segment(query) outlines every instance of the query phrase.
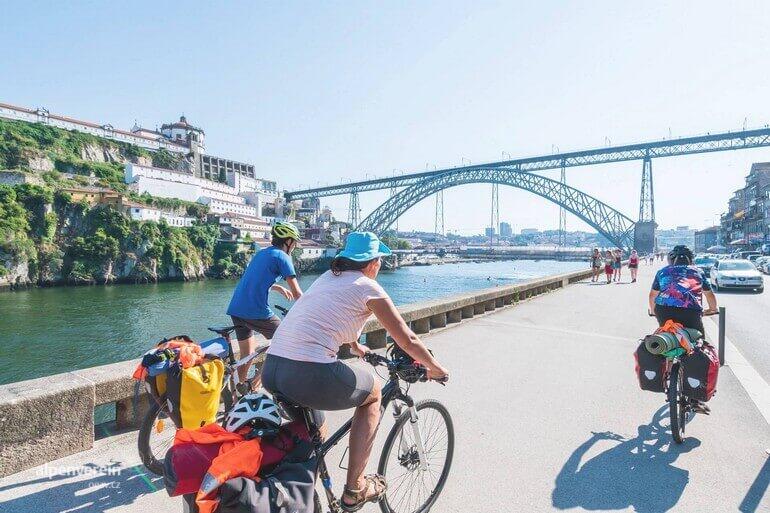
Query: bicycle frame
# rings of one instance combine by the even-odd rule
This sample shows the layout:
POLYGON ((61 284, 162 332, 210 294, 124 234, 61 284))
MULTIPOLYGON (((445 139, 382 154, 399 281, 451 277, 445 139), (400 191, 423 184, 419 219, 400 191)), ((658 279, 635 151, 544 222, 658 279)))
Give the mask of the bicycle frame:
MULTIPOLYGON (((318 461, 318 470, 327 498, 330 507, 334 513, 341 511, 338 500, 332 490, 332 484, 325 461, 325 457, 331 449, 339 443, 350 431, 352 424, 352 418, 347 421, 334 433, 322 442, 319 429, 314 420, 310 409, 302 407, 302 415, 311 435, 315 455, 318 461)), ((417 423, 417 417, 413 399, 402 391, 398 377, 391 377, 382 390, 382 399, 380 409, 380 422, 388 406, 394 402, 394 416, 398 418, 402 414, 401 406, 396 401, 403 402, 410 411, 411 423, 417 445, 420 461, 423 468, 427 467, 422 438, 417 423)))

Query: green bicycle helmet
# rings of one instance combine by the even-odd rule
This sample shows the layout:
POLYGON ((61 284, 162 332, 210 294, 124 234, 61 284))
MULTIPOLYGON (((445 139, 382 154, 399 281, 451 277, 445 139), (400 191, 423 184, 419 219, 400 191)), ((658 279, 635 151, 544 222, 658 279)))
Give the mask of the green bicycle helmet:
POLYGON ((277 222, 273 227, 271 231, 271 235, 278 238, 285 239, 293 239, 299 241, 301 237, 298 230, 293 224, 286 222, 277 222))

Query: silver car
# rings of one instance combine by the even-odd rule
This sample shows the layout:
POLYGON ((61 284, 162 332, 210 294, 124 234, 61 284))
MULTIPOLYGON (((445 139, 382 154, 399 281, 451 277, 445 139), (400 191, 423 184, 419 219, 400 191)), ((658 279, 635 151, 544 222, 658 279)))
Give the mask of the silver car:
POLYGON ((763 290, 763 276, 749 260, 736 259, 734 260, 724 260, 716 262, 711 270, 710 277, 711 282, 715 291, 731 288, 752 289, 761 293, 763 290))

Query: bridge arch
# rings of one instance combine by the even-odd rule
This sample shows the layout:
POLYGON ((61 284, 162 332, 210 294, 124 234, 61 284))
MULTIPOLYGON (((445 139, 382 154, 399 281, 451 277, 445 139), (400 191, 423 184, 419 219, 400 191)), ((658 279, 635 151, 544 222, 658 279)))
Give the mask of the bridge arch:
POLYGON ((443 189, 471 183, 494 183, 511 186, 534 193, 562 207, 590 225, 614 244, 622 248, 633 248, 634 221, 608 205, 589 195, 558 181, 535 174, 523 172, 515 168, 505 168, 495 167, 451 170, 419 182, 404 189, 394 195, 377 208, 358 225, 357 230, 381 233, 385 231, 406 211, 422 200, 443 189))

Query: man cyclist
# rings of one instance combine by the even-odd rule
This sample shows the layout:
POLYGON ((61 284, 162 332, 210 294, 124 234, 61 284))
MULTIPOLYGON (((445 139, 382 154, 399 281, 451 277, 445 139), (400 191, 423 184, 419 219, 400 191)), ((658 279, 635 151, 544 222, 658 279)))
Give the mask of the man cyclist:
MULTIPOLYGON (((660 326, 670 319, 681 324, 686 328, 693 328, 705 335, 702 319, 702 315, 716 313, 717 309, 717 301, 709 282, 701 270, 692 265, 693 253, 687 246, 679 245, 674 247, 668 255, 669 264, 657 272, 649 295, 649 306, 650 312, 654 313, 660 326), (708 308, 704 311, 702 305, 702 296, 706 297, 708 308)), ((708 414, 710 410, 703 402, 691 399, 694 411, 708 414)))
MULTIPOLYGON (((245 272, 235 289, 226 313, 231 316, 238 341, 241 357, 245 357, 254 351, 256 344, 253 331, 261 333, 267 340, 271 339, 281 321, 270 308, 268 302, 268 295, 270 290, 276 291, 289 300, 297 300, 302 294, 290 254, 297 246, 300 236, 296 227, 289 222, 277 222, 271 231, 272 238, 270 246, 261 250, 253 256, 245 272), (288 289, 276 283, 281 277, 287 282, 288 289)), ((245 380, 248 369, 244 366, 238 369, 240 378, 245 380)))

